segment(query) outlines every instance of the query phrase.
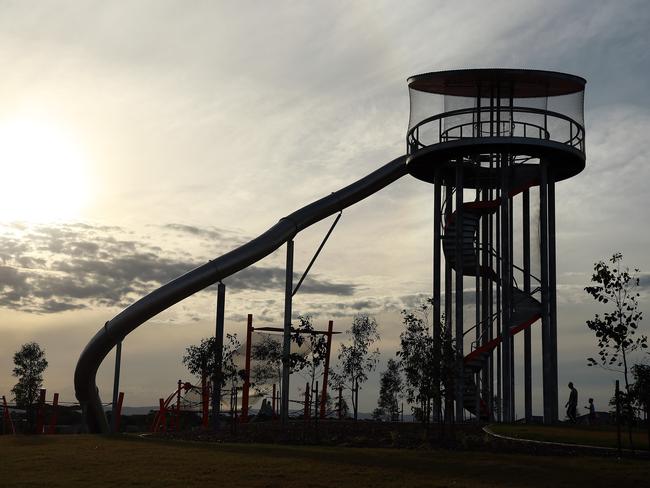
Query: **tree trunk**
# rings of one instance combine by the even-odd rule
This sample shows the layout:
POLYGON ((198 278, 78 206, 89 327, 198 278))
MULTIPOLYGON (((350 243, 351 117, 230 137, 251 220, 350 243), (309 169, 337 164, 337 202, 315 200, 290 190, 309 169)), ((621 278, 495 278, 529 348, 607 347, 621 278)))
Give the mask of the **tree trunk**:
POLYGON ((353 381, 352 389, 352 393, 353 413, 354 421, 357 421, 358 415, 358 384, 356 380, 353 381))
POLYGON ((648 450, 650 450, 650 416, 648 411, 650 404, 650 397, 646 399, 645 406, 645 416, 646 426, 647 430, 648 450))
POLYGON ((624 375, 626 390, 626 403, 628 415, 628 435, 630 447, 633 451, 634 449, 632 434, 632 428, 633 416, 634 416, 631 403, 629 382, 628 377, 628 368, 625 348, 622 348, 622 352, 624 365, 624 375))

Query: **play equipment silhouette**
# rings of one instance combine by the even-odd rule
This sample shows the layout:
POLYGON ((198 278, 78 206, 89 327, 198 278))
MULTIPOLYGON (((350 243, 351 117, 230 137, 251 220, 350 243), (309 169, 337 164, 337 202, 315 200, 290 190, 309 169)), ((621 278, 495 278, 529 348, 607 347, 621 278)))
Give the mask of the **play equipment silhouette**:
POLYGON ((504 420, 514 420, 513 334, 526 330, 526 417, 530 415, 530 325, 542 318, 542 334, 545 422, 557 420, 557 349, 556 345, 554 183, 578 174, 585 166, 583 108, 585 80, 576 76, 549 71, 502 69, 477 69, 427 73, 409 78, 411 109, 406 142, 407 152, 358 181, 292 213, 252 241, 168 283, 126 308, 96 333, 81 354, 75 372, 75 390, 91 432, 108 432, 108 427, 96 385, 96 373, 105 356, 132 331, 152 317, 189 296, 253 264, 287 243, 287 292, 285 296, 285 335, 291 315, 293 238, 307 227, 365 199, 408 173, 434 185, 434 328, 441 320, 441 248, 445 257, 445 318, 456 326, 455 340, 462 357, 456 395, 456 416, 462 419, 465 410, 484 418, 493 418, 490 405, 493 394, 494 351, 503 356, 503 375, 497 374, 499 403, 502 383, 504 420), (529 211, 529 189, 535 185, 540 188, 540 277, 533 277, 530 268, 530 221, 523 226, 524 260, 522 268, 513 263, 512 201, 522 193, 524 214, 529 211), (476 277, 476 324, 465 331, 463 311, 464 276, 476 277), (464 336, 474 329, 476 336, 469 353, 463 353, 464 336), (475 202, 465 202, 465 189, 476 190, 475 202), (515 273, 523 275, 523 289, 516 284, 515 273), (452 299, 455 303, 455 317, 451 317, 452 299), (535 279, 538 286, 531 288, 530 279, 535 279), (452 280, 457 285, 453 294, 451 287, 452 280))

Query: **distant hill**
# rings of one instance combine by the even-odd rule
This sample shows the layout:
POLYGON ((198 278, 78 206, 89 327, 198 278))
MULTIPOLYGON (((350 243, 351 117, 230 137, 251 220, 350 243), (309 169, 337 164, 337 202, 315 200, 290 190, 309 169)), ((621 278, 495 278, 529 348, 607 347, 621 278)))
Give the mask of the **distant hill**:
MULTIPOLYGON (((150 411, 155 410, 157 411, 159 407, 157 406, 146 406, 138 407, 122 406, 122 415, 147 415, 150 411)), ((112 406, 107 406, 103 409, 106 411, 110 411, 112 406)))
MULTIPOLYGON (((122 415, 145 415, 153 410, 157 411, 159 407, 157 406, 144 406, 138 407, 122 406, 122 415)), ((372 419, 372 414, 367 412, 359 412, 357 417, 361 420, 368 420, 372 419)), ((405 413, 404 416, 404 420, 407 422, 413 422, 413 416, 405 413)), ((105 411, 111 411, 111 406, 105 407, 105 411)), ((258 409, 250 409, 251 413, 256 413, 258 409)))

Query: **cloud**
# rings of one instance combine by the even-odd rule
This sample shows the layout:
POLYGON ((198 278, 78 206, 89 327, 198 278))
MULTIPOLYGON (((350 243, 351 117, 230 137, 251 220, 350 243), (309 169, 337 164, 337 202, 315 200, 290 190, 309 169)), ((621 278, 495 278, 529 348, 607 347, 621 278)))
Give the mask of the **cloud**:
POLYGON ((650 292, 650 272, 638 272, 637 276, 639 280, 639 284, 638 288, 640 292, 644 292, 645 293, 650 292))
MULTIPOLYGON (((124 229, 117 227, 94 226, 86 224, 58 224, 60 225, 6 226, 0 229, 0 307, 35 313, 50 313, 96 307, 124 307, 163 284, 193 269, 208 259, 197 253, 188 252, 188 239, 182 240, 183 250, 174 249, 171 244, 163 246, 151 242, 151 238, 135 238, 124 229)), ((237 293, 246 290, 264 291, 274 289, 283 289, 285 273, 281 267, 262 267, 252 266, 228 278, 229 291, 237 293)), ((306 278, 300 293, 345 296, 353 295, 355 288, 354 284, 336 283, 313 275, 306 278)), ((196 242, 211 241, 218 237, 221 245, 235 246, 239 238, 227 237, 233 233, 212 228, 207 229, 170 223, 166 228, 192 235, 196 242)))
MULTIPOLYGON (((259 291, 272 290, 284 290, 286 273, 284 268, 278 267, 265 267, 251 266, 231 276, 224 280, 229 290, 237 292, 247 290, 259 291)), ((306 277, 299 290, 299 293, 306 294, 322 294, 344 296, 350 296, 354 294, 356 287, 354 284, 344 283, 335 283, 322 279, 317 278, 317 273, 306 277)), ((294 289, 300 277, 300 274, 294 273, 293 277, 294 289)))
POLYGON ((206 238, 217 239, 222 239, 225 234, 224 232, 215 228, 202 228, 190 225, 174 223, 169 223, 171 224, 166 224, 160 227, 180 233, 190 234, 206 238))

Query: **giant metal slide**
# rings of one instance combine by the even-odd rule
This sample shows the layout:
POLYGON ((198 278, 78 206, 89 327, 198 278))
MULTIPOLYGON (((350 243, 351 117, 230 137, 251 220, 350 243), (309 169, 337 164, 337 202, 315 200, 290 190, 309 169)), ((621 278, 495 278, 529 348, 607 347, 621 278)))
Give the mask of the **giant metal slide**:
POLYGON ((261 260, 308 227, 368 197, 407 174, 406 155, 394 160, 354 183, 306 206, 285 217, 264 233, 244 245, 205 264, 163 286, 134 303, 104 325, 95 335, 82 352, 76 367, 74 379, 76 395, 83 409, 89 431, 96 433, 107 433, 109 429, 96 384, 96 375, 100 365, 109 352, 131 332, 146 321, 182 300, 231 275, 261 260))

